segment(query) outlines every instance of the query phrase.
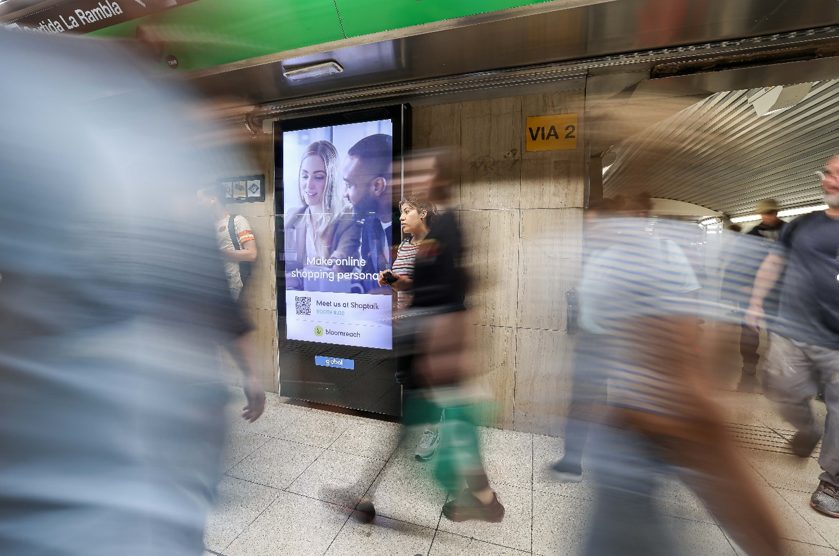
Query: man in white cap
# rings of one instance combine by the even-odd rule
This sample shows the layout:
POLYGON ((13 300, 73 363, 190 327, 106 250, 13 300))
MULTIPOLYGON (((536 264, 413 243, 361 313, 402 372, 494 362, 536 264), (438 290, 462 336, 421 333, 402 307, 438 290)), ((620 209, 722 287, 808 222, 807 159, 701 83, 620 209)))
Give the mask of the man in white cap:
POLYGON ((760 237, 767 239, 777 240, 786 222, 782 220, 777 216, 780 208, 776 200, 771 199, 765 199, 757 203, 756 208, 756 212, 761 216, 761 222, 751 229, 747 234, 760 237))

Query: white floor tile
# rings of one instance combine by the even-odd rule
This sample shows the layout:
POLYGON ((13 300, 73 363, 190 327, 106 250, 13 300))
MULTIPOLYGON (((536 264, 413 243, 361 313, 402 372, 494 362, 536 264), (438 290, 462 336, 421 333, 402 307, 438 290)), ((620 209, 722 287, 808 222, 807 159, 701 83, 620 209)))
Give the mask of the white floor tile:
MULTIPOLYGON (((456 524, 440 516, 446 496, 433 477, 434 462, 417 462, 413 456, 422 429, 415 429, 396 453, 390 454, 399 430, 396 424, 295 406, 276 395, 269 395, 265 415, 252 425, 238 417, 243 401, 235 397, 228 411, 234 429, 224 455, 229 476, 220 484, 221 501, 207 524, 206 549, 232 556, 270 554, 353 554, 479 554, 483 556, 525 554, 576 554, 582 549, 591 521, 593 486, 583 461, 583 483, 557 483, 548 467, 563 455, 563 439, 481 427, 482 452, 488 475, 507 511, 504 521, 496 525, 474 521, 456 524), (363 525, 354 518, 346 521, 351 510, 313 498, 347 504, 334 494, 353 484, 352 503, 376 479, 372 491, 378 515, 372 524, 363 525)), ((787 552, 794 556, 828 556, 839 548, 839 521, 820 515, 808 506, 820 472, 816 460, 746 448, 743 453, 759 480, 775 487, 768 495, 783 524, 787 552)), ((661 508, 686 555, 735 555, 734 547, 691 491, 674 480, 668 482, 659 495, 661 508)), ((762 395, 721 394, 733 423, 789 429, 762 395)))
POLYGON ((667 515, 714 524, 716 522, 705 507, 702 501, 682 482, 674 478, 664 482, 660 491, 656 493, 657 502, 661 512, 667 515))
MULTIPOLYGON (((836 549, 821 546, 787 540, 783 540, 783 552, 784 556, 836 556, 836 549)), ((748 556, 738 545, 731 540, 731 543, 737 556, 748 556)))
POLYGON ((524 488, 531 488, 533 471, 533 443, 531 434, 504 430, 480 427, 479 431, 481 442, 482 455, 486 471, 491 483, 503 482, 507 484, 524 488))
POLYGON ((812 493, 818 484, 818 478, 821 473, 818 463, 813 458, 799 458, 793 455, 755 450, 744 450, 743 453, 752 467, 773 487, 812 493))
POLYGON ((728 539, 718 525, 674 518, 666 518, 669 528, 673 533, 677 544, 681 549, 680 554, 687 556, 736 556, 735 551, 728 539))
POLYGON ((811 492, 803 492, 781 489, 777 489, 777 494, 786 501, 811 528, 811 534, 801 540, 805 543, 830 546, 839 550, 839 519, 829 517, 814 510, 810 505, 811 492))
POLYGON ((231 406, 228 413, 234 434, 245 435, 261 434, 271 437, 277 437, 300 418, 308 414, 310 410, 286 403, 276 395, 268 395, 266 399, 266 405, 264 413, 257 421, 250 423, 241 418, 241 410, 244 405, 242 401, 231 406))
POLYGON ((205 531, 205 547, 218 552, 223 552, 232 541, 248 527, 271 503, 278 495, 278 491, 272 488, 225 476, 218 486, 218 500, 216 506, 210 516, 205 531))
POLYGON ((412 555, 417 554, 427 554, 431 545, 435 530, 379 516, 371 523, 365 524, 361 523, 353 516, 345 525, 332 544, 326 554, 332 556, 353 556, 362 554, 366 556, 390 556, 396 554, 412 555))
POLYGON ((358 501, 362 497, 386 463, 384 460, 372 459, 326 450, 318 458, 288 489, 289 491, 328 502, 347 506, 353 508, 358 501))
POLYGON ((228 472, 231 476, 280 489, 284 489, 291 485, 320 455, 325 449, 275 439, 271 439, 228 472))
POLYGON ((371 489, 378 515, 412 523, 431 528, 436 528, 446 497, 445 493, 432 476, 433 465, 414 460, 412 452, 401 456, 394 456, 388 463, 371 489))
POLYGON ((549 493, 534 491, 533 496, 533 552, 537 554, 548 555, 560 554, 565 555, 572 555, 581 553, 585 543, 591 523, 591 502, 581 499, 549 493))
POLYGON ((358 419, 351 416, 319 410, 310 410, 298 420, 294 421, 293 425, 285 428, 274 435, 278 438, 312 446, 327 448, 336 440, 351 426, 356 426, 358 419))
POLYGON ((349 511, 343 508, 307 498, 292 493, 280 492, 277 498, 266 511, 237 538, 225 551, 226 556, 263 556, 324 554, 343 526, 349 515, 349 511))
POLYGON ((267 442, 270 437, 259 434, 247 435, 237 434, 233 434, 229 436, 224 449, 224 472, 228 471, 267 442))
POLYGON ((429 556, 466 556, 470 555, 491 556, 522 556, 531 553, 528 551, 521 551, 510 548, 483 542, 475 539, 449 533, 438 531, 434 539, 429 556))
POLYGON ((329 446, 330 450, 371 458, 388 459, 395 448, 399 434, 400 424, 378 421, 371 419, 358 419, 350 427, 346 429, 336 441, 329 446))
MULTIPOLYGON (((764 493, 771 507, 775 512, 780 524, 782 537, 786 539, 794 541, 827 546, 829 542, 821 536, 807 520, 803 517, 802 513, 809 512, 820 515, 809 507, 809 495, 804 494, 805 504, 802 508, 796 508, 797 502, 789 501, 780 493, 774 489, 768 487, 764 493)), ((839 526, 836 519, 832 522, 833 527, 839 526)), ((795 491, 788 491, 790 494, 795 491)), ((824 516, 828 520, 832 519, 824 516)))
POLYGON ((560 482, 551 473, 550 466, 558 461, 563 455, 563 439, 547 436, 533 434, 533 474, 534 478, 533 487, 535 491, 591 500, 593 496, 593 486, 590 475, 586 470, 584 460, 583 467, 583 482, 576 483, 560 482))
POLYGON ((836 552, 835 549, 803 543, 789 541, 784 543, 784 552, 786 556, 836 556, 836 552))

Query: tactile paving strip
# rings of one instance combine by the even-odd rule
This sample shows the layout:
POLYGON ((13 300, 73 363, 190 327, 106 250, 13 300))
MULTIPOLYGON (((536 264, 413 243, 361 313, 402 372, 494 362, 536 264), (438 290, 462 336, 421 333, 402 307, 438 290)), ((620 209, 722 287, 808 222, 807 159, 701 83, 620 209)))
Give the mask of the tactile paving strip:
MULTIPOLYGON (((778 453, 794 455, 789 446, 789 441, 795 433, 795 430, 783 429, 775 429, 760 425, 749 425, 732 423, 728 423, 727 427, 734 438, 736 444, 740 447, 778 453)), ((813 452, 812 457, 819 457, 820 443, 813 452)))

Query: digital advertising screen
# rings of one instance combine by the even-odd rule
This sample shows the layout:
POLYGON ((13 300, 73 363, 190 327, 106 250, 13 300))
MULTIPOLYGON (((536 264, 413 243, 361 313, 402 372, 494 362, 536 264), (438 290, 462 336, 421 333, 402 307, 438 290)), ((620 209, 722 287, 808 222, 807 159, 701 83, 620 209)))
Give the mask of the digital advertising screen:
POLYGON ((401 411, 401 387, 395 379, 396 362, 392 328, 395 299, 391 287, 378 285, 378 273, 391 267, 393 254, 402 236, 396 208, 403 188, 395 169, 407 147, 410 109, 407 105, 394 106, 282 120, 275 123, 275 182, 277 265, 277 297, 281 394, 288 397, 383 414, 399 415, 401 411))
POLYGON ((383 349, 392 349, 392 296, 390 288, 377 286, 377 276, 380 271, 390 268, 392 221, 380 214, 375 181, 382 181, 380 194, 387 195, 387 210, 389 214, 392 195, 386 191, 392 186, 393 123, 388 119, 289 131, 284 131, 282 136, 285 232, 284 248, 286 296, 286 339, 383 349))

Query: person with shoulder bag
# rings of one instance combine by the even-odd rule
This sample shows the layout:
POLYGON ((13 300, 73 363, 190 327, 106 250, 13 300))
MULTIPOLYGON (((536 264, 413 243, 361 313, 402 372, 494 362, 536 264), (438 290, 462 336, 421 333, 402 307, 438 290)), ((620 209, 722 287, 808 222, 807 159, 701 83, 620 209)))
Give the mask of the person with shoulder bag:
POLYGON ((245 216, 230 214, 224 202, 224 195, 220 185, 206 188, 199 191, 199 199, 211 208, 216 219, 216 232, 219 248, 224 258, 226 273, 231 294, 235 300, 240 301, 243 291, 251 276, 251 265, 256 262, 258 254, 255 236, 245 216))

